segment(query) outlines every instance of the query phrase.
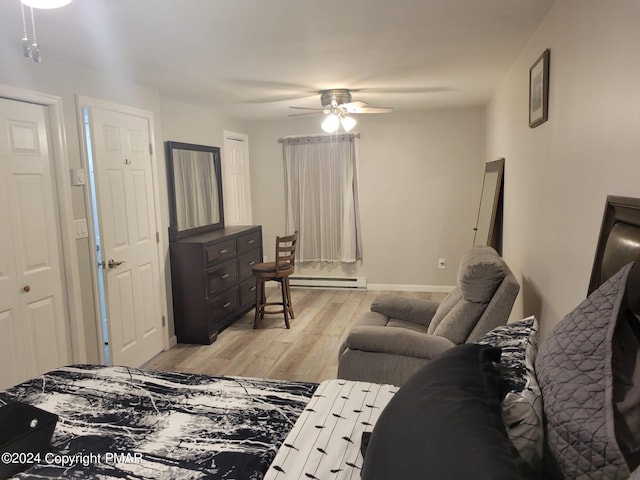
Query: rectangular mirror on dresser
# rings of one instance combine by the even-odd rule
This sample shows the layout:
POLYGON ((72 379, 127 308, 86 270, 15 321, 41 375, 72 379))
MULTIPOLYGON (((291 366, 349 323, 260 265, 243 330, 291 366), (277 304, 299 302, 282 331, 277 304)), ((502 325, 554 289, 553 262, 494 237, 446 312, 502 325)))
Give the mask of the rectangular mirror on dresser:
POLYGON ((261 226, 224 226, 220 149, 216 147, 168 141, 166 146, 170 220, 169 230, 174 319, 177 338, 180 343, 211 344, 221 331, 255 306, 255 281, 252 274, 252 265, 262 261, 262 235, 261 226))

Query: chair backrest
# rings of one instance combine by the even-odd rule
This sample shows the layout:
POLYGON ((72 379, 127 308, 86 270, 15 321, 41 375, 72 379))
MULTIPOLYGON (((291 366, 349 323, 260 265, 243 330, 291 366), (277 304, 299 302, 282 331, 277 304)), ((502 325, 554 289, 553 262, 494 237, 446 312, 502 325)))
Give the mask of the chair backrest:
POLYGON ((276 277, 280 276, 281 272, 285 272, 288 274, 292 273, 295 266, 295 252, 298 234, 297 230, 294 234, 286 236, 280 236, 276 237, 275 256, 275 273, 276 277))
POLYGON ((428 333, 447 338, 457 344, 474 341, 496 326, 506 324, 520 287, 518 282, 508 266, 493 248, 485 246, 475 246, 462 257, 458 273, 457 286, 440 304, 428 328, 428 333))

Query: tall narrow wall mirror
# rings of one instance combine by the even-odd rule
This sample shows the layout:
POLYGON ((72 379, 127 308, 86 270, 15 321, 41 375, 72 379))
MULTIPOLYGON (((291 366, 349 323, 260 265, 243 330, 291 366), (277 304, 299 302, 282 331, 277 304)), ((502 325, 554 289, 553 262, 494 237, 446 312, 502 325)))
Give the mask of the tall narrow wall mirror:
POLYGON ((493 247, 501 256, 502 252, 502 217, 503 191, 504 158, 486 163, 476 225, 473 245, 485 245, 493 247))
POLYGON ((169 236, 172 240, 202 232, 224 227, 220 151, 219 147, 208 146, 168 141, 166 144, 170 218, 169 236))

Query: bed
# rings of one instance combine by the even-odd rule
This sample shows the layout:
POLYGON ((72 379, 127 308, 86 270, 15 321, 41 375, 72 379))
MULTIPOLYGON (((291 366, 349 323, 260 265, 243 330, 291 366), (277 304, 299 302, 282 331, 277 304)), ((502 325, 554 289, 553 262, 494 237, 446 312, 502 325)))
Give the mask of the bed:
MULTIPOLYGON (((340 478, 359 478, 362 461, 360 442, 363 431, 371 431, 381 411, 398 388, 391 386, 329 379, 319 384, 240 377, 224 377, 90 365, 72 365, 56 369, 0 393, 0 404, 20 401, 59 416, 49 448, 38 457, 39 461, 19 474, 19 478, 179 479, 262 479, 273 462, 269 478, 298 478, 290 464, 297 461, 297 468, 317 472, 341 469, 340 478), (299 460, 305 448, 324 458, 299 460)), ((3 467, 15 466, 20 457, 2 459, 3 467)))
MULTIPOLYGON (((319 384, 236 377, 221 377, 91 365, 75 365, 59 368, 0 393, 0 403, 23 402, 59 416, 49 447, 36 463, 17 475, 21 478, 133 478, 137 479, 200 478, 275 480, 323 479, 466 478, 484 479, 532 478, 543 468, 550 478, 639 478, 640 473, 613 447, 624 444, 633 451, 633 440, 613 436, 621 410, 612 400, 610 361, 613 348, 595 351, 570 337, 571 349, 561 340, 572 325, 592 325, 594 336, 606 331, 600 345, 611 345, 621 305, 633 313, 640 304, 640 269, 627 265, 640 257, 640 199, 608 196, 589 289, 590 296, 554 329, 552 340, 537 348, 537 321, 533 316, 495 329, 475 344, 462 345, 431 362, 402 387, 334 379, 319 384), (583 393, 569 380, 583 378, 593 401, 588 412, 581 403, 570 404, 583 393), (573 437, 587 437, 589 453, 607 451, 594 462, 581 462, 583 445, 573 437), (557 350, 576 350, 590 361, 557 358, 557 350), (555 418, 570 410, 579 421, 557 422, 555 418), (553 396, 562 400, 560 411, 553 411, 553 396), (579 420, 586 411, 593 422, 579 420), (591 362, 601 353, 603 361, 591 362), (577 364, 575 372, 565 366, 577 364)), ((640 401, 631 395, 627 425, 639 413, 640 401)))

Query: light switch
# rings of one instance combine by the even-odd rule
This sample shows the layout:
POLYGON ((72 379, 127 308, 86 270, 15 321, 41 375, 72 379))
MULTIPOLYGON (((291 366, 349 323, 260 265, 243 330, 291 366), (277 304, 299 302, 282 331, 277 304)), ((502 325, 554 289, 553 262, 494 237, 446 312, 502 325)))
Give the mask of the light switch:
POLYGON ((75 228, 75 237, 76 239, 87 238, 88 236, 88 230, 87 223, 86 219, 81 219, 77 220, 74 220, 75 228))
POLYGON ((75 186, 79 186, 86 185, 86 180, 85 169, 81 168, 73 168, 72 170, 71 168, 72 185, 75 186))

